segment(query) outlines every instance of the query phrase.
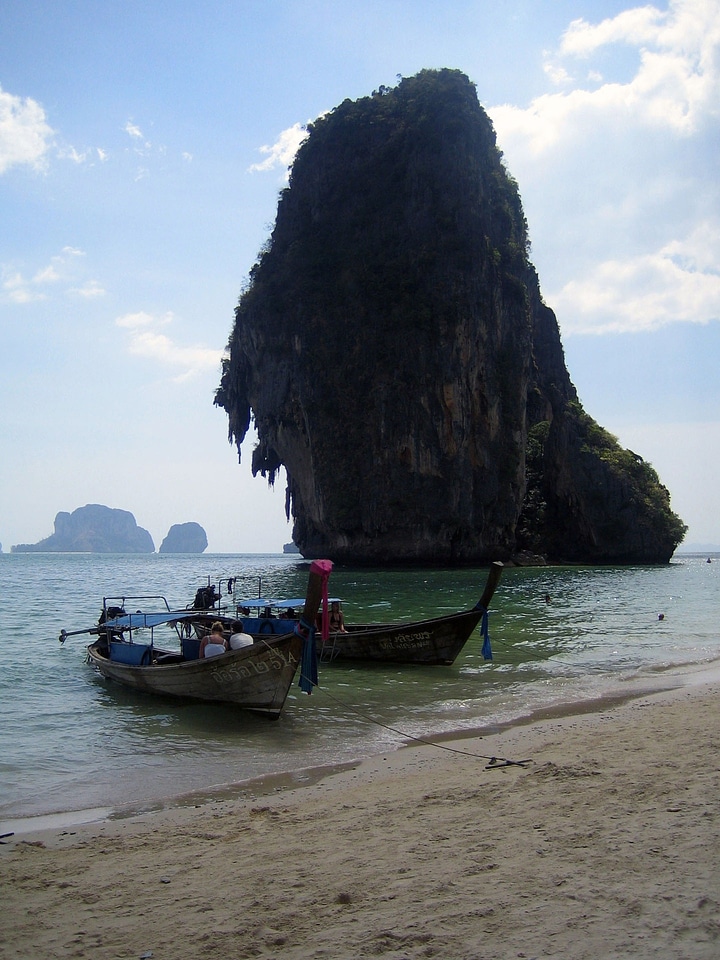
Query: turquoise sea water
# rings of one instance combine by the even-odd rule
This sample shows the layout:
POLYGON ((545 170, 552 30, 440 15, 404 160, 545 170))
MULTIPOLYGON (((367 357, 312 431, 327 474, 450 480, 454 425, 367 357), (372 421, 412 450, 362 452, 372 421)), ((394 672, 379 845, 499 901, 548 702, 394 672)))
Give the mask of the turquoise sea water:
MULTIPOLYGON (((305 595, 307 565, 296 557, 277 555, 144 555, 0 554, 0 651, 0 827, 14 819, 93 808, 146 805, 195 791, 209 791, 257 777, 346 762, 399 747, 411 737, 431 738, 443 733, 497 726, 546 708, 672 681, 678 670, 702 675, 716 669, 720 660, 720 556, 681 555, 665 567, 506 568, 491 607, 492 662, 484 662, 477 630, 453 667, 320 666, 320 687, 308 698, 294 685, 280 721, 271 722, 228 706, 180 703, 137 694, 99 679, 85 662, 86 637, 73 637, 60 646, 58 632, 94 625, 104 596, 163 594, 173 607, 189 604, 199 586, 235 575, 246 595, 305 595)), ((473 606, 482 592, 488 570, 355 570, 339 566, 332 572, 330 592, 343 598, 346 621, 424 618, 473 606)))

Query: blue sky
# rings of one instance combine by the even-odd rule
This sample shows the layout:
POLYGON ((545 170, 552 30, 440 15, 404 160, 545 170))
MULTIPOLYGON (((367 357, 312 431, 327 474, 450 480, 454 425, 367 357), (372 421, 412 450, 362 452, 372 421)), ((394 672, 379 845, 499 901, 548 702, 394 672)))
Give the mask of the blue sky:
POLYGON ((208 531, 209 552, 275 552, 292 536, 284 515, 284 475, 272 490, 250 472, 251 440, 246 441, 241 464, 227 440, 227 420, 212 401, 241 286, 273 224, 278 196, 306 123, 346 99, 358 98, 427 67, 460 69, 469 76, 494 124, 508 168, 519 184, 543 296, 558 316, 568 368, 587 412, 653 465, 672 494, 672 506, 690 526, 686 541, 720 543, 720 181, 720 6, 716 0, 679 0, 646 4, 552 0, 284 0, 173 0, 163 4, 122 0, 25 0, 0 6, 0 537, 4 549, 50 535, 56 513, 95 502, 131 511, 159 546, 171 524, 195 520, 208 531))

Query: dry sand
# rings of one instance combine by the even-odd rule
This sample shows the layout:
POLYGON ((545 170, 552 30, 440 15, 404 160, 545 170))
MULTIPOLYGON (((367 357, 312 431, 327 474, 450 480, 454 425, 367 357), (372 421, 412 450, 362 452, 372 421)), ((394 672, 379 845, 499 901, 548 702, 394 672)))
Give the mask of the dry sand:
POLYGON ((620 703, 596 705, 596 712, 533 721, 492 736, 444 743, 464 754, 429 746, 408 747, 298 789, 235 795, 118 819, 16 835, 0 846, 0 954, 5 958, 60 958, 190 960, 201 958, 438 958, 485 960, 517 958, 672 958, 717 960, 720 954, 720 687, 697 685, 620 703), (527 766, 489 766, 483 757, 531 758, 527 766))

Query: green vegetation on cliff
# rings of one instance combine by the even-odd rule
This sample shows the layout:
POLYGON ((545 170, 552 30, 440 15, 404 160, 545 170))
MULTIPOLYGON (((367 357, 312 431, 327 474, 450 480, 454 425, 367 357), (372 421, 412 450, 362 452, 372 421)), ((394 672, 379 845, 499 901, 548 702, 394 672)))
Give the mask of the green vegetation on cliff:
POLYGON ((563 418, 556 418, 554 425, 546 421, 535 424, 528 432, 526 471, 527 486, 523 510, 518 526, 518 547, 531 552, 540 552, 553 558, 576 562, 627 563, 651 559, 642 544, 655 544, 659 535, 675 548, 682 540, 687 527, 671 509, 669 491, 661 483, 655 470, 637 454, 621 447, 617 439, 589 416, 578 401, 568 401, 563 418), (569 449, 561 458, 557 454, 557 428, 560 424, 569 449))
POLYGON ((275 226, 240 299, 216 402, 228 412, 230 439, 240 446, 253 416, 260 437, 251 466, 272 481, 282 464, 288 472, 287 506, 294 519, 293 539, 304 553, 357 562, 481 562, 529 551, 555 559, 661 562, 670 557, 684 530, 652 468, 618 445, 583 412, 566 369, 556 319, 541 299, 537 277, 528 259, 527 229, 517 185, 504 167, 492 127, 468 78, 456 70, 426 71, 356 101, 347 100, 312 125, 293 165, 289 186, 280 196, 275 226))

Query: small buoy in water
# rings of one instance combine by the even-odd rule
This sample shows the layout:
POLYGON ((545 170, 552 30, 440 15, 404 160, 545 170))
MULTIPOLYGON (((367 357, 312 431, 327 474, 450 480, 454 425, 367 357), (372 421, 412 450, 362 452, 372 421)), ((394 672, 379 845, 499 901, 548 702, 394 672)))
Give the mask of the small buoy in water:
POLYGON ((658 616, 658 620, 662 621, 663 619, 664 621, 664 614, 662 613, 661 612, 658 616))

